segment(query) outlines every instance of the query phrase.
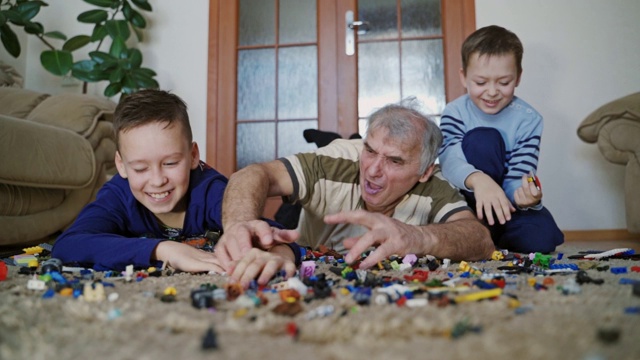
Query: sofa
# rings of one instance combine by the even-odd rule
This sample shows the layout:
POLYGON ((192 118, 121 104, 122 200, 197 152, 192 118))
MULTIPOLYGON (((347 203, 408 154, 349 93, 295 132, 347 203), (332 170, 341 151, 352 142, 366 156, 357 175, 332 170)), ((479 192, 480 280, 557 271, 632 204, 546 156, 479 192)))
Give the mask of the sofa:
POLYGON ((578 127, 578 136, 584 141, 590 143, 597 143, 599 150, 608 161, 625 166, 625 207, 627 228, 630 233, 640 233, 640 185, 640 136, 640 91, 609 102, 601 106, 586 117, 578 127))
POLYGON ((0 86, 0 247, 36 244, 41 241, 51 240, 55 235, 71 224, 84 206, 95 198, 97 191, 115 171, 114 157, 116 151, 112 120, 116 104, 107 99, 88 95, 67 93, 53 95, 11 86, 0 86))

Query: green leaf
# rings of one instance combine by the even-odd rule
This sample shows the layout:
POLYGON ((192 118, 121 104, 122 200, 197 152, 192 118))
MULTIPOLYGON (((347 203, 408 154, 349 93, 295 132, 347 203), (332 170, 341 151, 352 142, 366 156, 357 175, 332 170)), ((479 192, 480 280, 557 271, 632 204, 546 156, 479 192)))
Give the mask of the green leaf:
POLYGON ((121 54, 127 49, 126 46, 125 42, 122 38, 118 37, 114 38, 110 48, 109 54, 117 58, 121 58, 121 54))
POLYGON ((83 60, 73 64, 72 67, 71 74, 73 77, 85 82, 95 82, 100 81, 98 74, 95 70, 96 63, 91 60, 83 60))
POLYGON ((118 59, 114 57, 107 53, 106 53, 99 51, 92 51, 94 52, 89 52, 89 54, 90 58, 98 64, 107 64, 111 63, 116 64, 118 59))
POLYGON ((28 1, 30 2, 19 3, 15 8, 18 13, 19 13, 22 20, 26 21, 30 20, 38 14, 43 3, 39 1, 28 1))
POLYGON ((60 76, 64 76, 71 70, 73 62, 73 58, 71 53, 67 51, 62 50, 48 50, 42 52, 40 57, 41 63, 45 69, 55 75, 60 76))
POLYGON ((115 39, 119 38, 125 42, 130 36, 130 32, 127 20, 110 20, 105 23, 105 25, 108 33, 111 38, 115 40, 115 39))
POLYGON ((157 75, 157 73, 151 69, 147 68, 140 68, 135 70, 137 71, 135 72, 142 73, 148 77, 153 77, 157 75))
POLYGON ((29 34, 38 35, 43 33, 44 32, 44 28, 41 23, 27 21, 24 27, 25 32, 29 34))
POLYGON ((94 42, 103 40, 108 34, 106 28, 103 24, 96 24, 93 30, 91 37, 91 41, 94 42))
POLYGON ((117 1, 109 0, 83 0, 86 2, 93 5, 101 7, 109 8, 113 8, 114 4, 117 4, 117 1))
POLYGON ((132 3, 138 7, 139 8, 146 11, 152 11, 152 7, 151 6, 148 2, 147 0, 132 0, 132 3))
POLYGON ((8 20, 6 17, 3 13, 3 11, 0 11, 0 26, 1 26, 5 25, 8 20))
POLYGON ((11 9, 4 11, 4 14, 10 22, 16 25, 23 26, 24 26, 25 23, 18 11, 11 9))
POLYGON ((107 86, 104 91, 104 95, 107 97, 111 97, 115 96, 119 93, 120 93, 122 88, 120 82, 115 82, 117 83, 112 83, 107 86))
POLYGON ((136 27, 133 27, 133 30, 136 35, 138 42, 142 42, 144 38, 143 35, 143 31, 140 29, 136 27))
POLYGON ((20 44, 16 35, 10 27, 6 24, 0 27, 0 39, 3 44, 4 48, 6 49, 9 54, 16 58, 20 55, 21 51, 20 44))
POLYGON ((141 51, 139 49, 133 48, 134 49, 129 49, 128 54, 129 61, 131 65, 131 68, 135 69, 140 68, 143 58, 141 51))
POLYGON ((87 23, 96 23, 94 24, 100 23, 107 20, 108 16, 108 12, 104 10, 92 10, 81 13, 77 18, 78 22, 87 23))
POLYGON ((72 66, 72 70, 83 71, 93 71, 96 67, 97 63, 95 61, 91 60, 80 60, 82 61, 75 62, 72 66))
POLYGON ((129 22, 137 28, 141 28, 142 29, 146 28, 146 21, 144 17, 138 12, 134 10, 133 10, 132 17, 129 22))
POLYGON ((57 39, 64 40, 66 41, 67 39, 66 35, 59 31, 51 31, 53 32, 48 32, 43 34, 43 36, 57 39))
POLYGON ((118 67, 118 68, 115 69, 110 73, 109 78, 110 83, 116 83, 121 81, 124 75, 124 71, 123 69, 118 67))
POLYGON ((90 43, 91 41, 91 37, 86 35, 78 35, 66 41, 62 48, 62 49, 67 51, 72 52, 90 43))
POLYGON ((157 81, 143 73, 136 70, 132 70, 131 72, 131 76, 134 80, 139 88, 158 88, 159 86, 158 82, 157 81))

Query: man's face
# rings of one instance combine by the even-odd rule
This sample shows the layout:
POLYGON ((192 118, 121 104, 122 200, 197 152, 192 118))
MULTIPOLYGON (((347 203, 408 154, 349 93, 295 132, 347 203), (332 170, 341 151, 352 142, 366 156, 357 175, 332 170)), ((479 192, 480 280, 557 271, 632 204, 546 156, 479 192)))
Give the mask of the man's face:
POLYGON ((518 85, 520 80, 517 70, 515 58, 513 54, 498 55, 486 56, 488 55, 479 56, 476 52, 470 58, 468 63, 466 77, 461 68, 460 78, 463 85, 466 89, 473 103, 484 112, 488 114, 496 114, 499 112, 511 102, 514 96, 515 89, 518 85))
POLYGON ((175 124, 167 128, 165 122, 155 122, 134 128, 120 134, 120 148, 116 155, 116 165, 121 176, 128 179, 131 190, 136 199, 154 214, 159 215, 171 213, 177 213, 185 211, 185 203, 184 198, 189 186, 190 170, 195 169, 199 163, 199 152, 196 143, 189 143, 180 126, 175 124))
POLYGON ((405 194, 419 182, 423 182, 428 179, 434 167, 429 167, 424 174, 419 174, 421 145, 416 136, 411 139, 394 139, 388 136, 388 130, 384 128, 378 128, 369 133, 366 138, 360 160, 360 184, 362 192, 362 197, 366 205, 367 210, 391 215, 395 207, 402 199, 405 194))

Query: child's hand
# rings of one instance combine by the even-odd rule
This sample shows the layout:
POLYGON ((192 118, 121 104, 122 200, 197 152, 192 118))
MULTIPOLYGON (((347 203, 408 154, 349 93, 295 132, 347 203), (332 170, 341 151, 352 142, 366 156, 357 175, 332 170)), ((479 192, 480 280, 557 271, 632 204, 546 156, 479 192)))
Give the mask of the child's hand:
POLYGON ((292 259, 293 253, 287 245, 277 245, 269 251, 253 248, 240 260, 230 270, 232 281, 238 281, 245 289, 249 286, 251 281, 257 277, 258 284, 265 285, 280 269, 285 270, 287 277, 295 276, 296 267, 292 259))
POLYGON ((523 175, 522 180, 522 186, 517 189, 514 194, 514 199, 517 205, 521 208, 526 208, 531 207, 537 205, 541 201, 542 197, 542 190, 538 189, 535 182, 528 182, 528 175, 523 175))
POLYGON ((486 220, 489 225, 494 225, 493 211, 494 212, 500 224, 505 224, 505 222, 511 220, 511 214, 515 209, 501 187, 487 175, 481 172, 477 172, 470 175, 468 181, 475 194, 476 206, 476 211, 478 219, 483 220, 483 213, 486 214, 486 220))
POLYGON ((214 253, 206 252, 195 248, 187 244, 171 241, 163 241, 157 245, 152 257, 165 263, 175 269, 187 272, 205 272, 214 271, 223 274, 224 270, 214 253))

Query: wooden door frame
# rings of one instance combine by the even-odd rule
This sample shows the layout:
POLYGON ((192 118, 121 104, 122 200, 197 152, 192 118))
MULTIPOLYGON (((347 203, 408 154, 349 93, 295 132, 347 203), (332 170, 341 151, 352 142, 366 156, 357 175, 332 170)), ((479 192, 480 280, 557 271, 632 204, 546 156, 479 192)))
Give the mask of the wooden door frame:
MULTIPOLYGON (((236 161, 236 134, 237 54, 238 0, 209 0, 209 25, 207 91, 206 148, 206 161, 224 175, 229 176, 235 171, 236 161)), ((322 44, 337 42, 342 44, 344 37, 343 14, 348 9, 355 9, 356 0, 327 1, 318 0, 318 82, 319 86, 318 93, 318 127, 323 130, 336 132, 345 137, 357 131, 357 103, 340 105, 339 99, 348 96, 355 97, 357 90, 357 77, 347 78, 345 74, 356 74, 357 66, 354 56, 348 57, 338 48, 327 47, 322 44), (338 87, 337 78, 342 79, 347 86, 338 87), (323 74, 339 74, 336 78, 323 74), (334 26, 319 26, 321 24, 334 26)), ((460 48, 463 41, 475 28, 475 0, 442 0, 443 27, 444 37, 443 41, 446 101, 451 101, 465 92, 458 75, 461 64, 460 48)))

